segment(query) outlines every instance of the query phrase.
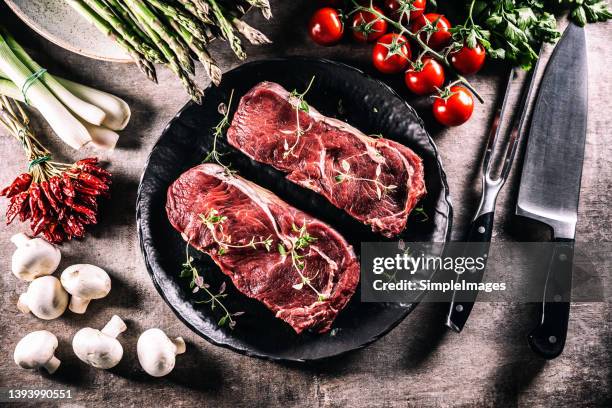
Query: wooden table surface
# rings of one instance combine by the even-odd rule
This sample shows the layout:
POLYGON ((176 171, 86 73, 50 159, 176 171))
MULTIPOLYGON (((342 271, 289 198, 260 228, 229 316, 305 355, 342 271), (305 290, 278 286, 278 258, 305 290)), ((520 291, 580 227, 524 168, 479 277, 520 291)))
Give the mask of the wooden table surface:
MULTIPOLYGON (((134 66, 94 61, 69 52, 51 44, 27 28, 2 4, 0 8, 0 24, 7 24, 16 37, 51 71, 121 96, 129 102, 134 114, 114 153, 102 157, 109 160, 115 177, 114 197, 101 216, 102 222, 84 241, 64 245, 61 268, 81 261, 100 265, 112 275, 113 290, 107 299, 93 302, 84 316, 69 313, 48 323, 18 312, 14 304, 26 285, 10 274, 11 236, 24 228, 17 223, 0 229, 1 306, 0 325, 0 387, 72 388, 74 406, 250 406, 447 406, 451 405, 508 406, 609 406, 612 398, 612 316, 610 303, 585 303, 572 306, 568 339, 564 354, 550 363, 533 356, 524 339, 533 322, 535 308, 522 304, 477 303, 467 327, 460 336, 448 331, 443 324, 445 310, 438 304, 422 304, 401 324, 383 339, 363 350, 313 365, 286 365, 254 359, 208 344, 182 324, 157 293, 146 272, 137 242, 134 207, 138 182, 146 157, 166 124, 188 100, 170 72, 159 69, 159 86, 145 80, 134 66), (126 356, 116 368, 100 372, 77 361, 69 345, 73 334, 82 326, 101 328, 114 313, 126 319, 129 329, 121 337, 126 356), (188 342, 188 353, 179 357, 176 369, 170 376, 158 380, 143 374, 134 355, 137 336, 149 327, 160 327, 172 336, 182 335, 188 342), (56 375, 50 376, 20 369, 12 362, 13 347, 24 334, 41 328, 54 332, 61 342, 57 354, 64 364, 56 375)), ((608 207, 612 201, 612 116, 609 112, 612 57, 609 44, 612 37, 612 23, 587 26, 590 83, 589 121, 577 239, 584 242, 611 241, 612 213, 608 207)), ((424 100, 413 100, 439 147, 448 176, 455 211, 453 239, 461 239, 478 200, 478 164, 495 100, 503 79, 504 66, 490 64, 473 82, 488 102, 477 106, 472 120, 460 128, 442 130, 433 123, 424 100)), ((274 1, 275 18, 269 23, 253 13, 246 17, 275 41, 274 46, 247 49, 251 60, 275 56, 306 55, 324 57, 347 62, 370 71, 368 48, 347 43, 333 48, 320 48, 308 40, 304 29, 310 10, 307 1, 274 1)), ((513 217, 516 177, 514 173, 500 198, 494 240, 518 240, 526 227, 513 217)), ((25 168, 21 147, 0 130, 0 185, 5 185, 25 168)), ((58 158, 72 161, 83 156, 63 147, 39 119, 34 124, 58 158)), ((212 51, 226 71, 239 64, 218 41, 212 51)), ((398 81, 392 83, 401 94, 409 97, 398 81)))

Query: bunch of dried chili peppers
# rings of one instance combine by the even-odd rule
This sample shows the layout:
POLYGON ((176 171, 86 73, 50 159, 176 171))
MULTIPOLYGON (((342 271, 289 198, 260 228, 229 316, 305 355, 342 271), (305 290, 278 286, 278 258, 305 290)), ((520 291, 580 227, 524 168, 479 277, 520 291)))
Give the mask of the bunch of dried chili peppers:
POLYGON ((34 236, 41 234, 47 240, 54 243, 60 243, 68 239, 84 237, 86 225, 97 224, 98 202, 99 197, 110 197, 111 174, 99 166, 97 158, 88 158, 69 164, 52 161, 50 153, 36 138, 29 125, 29 118, 17 101, 4 97, 0 97, 0 123, 16 138, 22 143, 29 163, 27 172, 20 175, 8 186, 0 191, 0 195, 10 199, 6 214, 7 225, 17 218, 23 222, 30 220, 30 227, 34 236))

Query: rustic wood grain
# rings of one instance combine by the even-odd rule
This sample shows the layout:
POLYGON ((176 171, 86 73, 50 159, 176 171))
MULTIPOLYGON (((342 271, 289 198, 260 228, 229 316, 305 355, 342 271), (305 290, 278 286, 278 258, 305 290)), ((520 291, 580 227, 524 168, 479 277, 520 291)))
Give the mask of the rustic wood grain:
MULTIPOLYGON (((159 86, 146 81, 134 66, 93 61, 58 48, 27 29, 4 5, 0 5, 0 23, 7 25, 49 70, 124 97, 133 108, 133 120, 123 134, 117 150, 104 158, 111 161, 116 180, 112 204, 103 208, 102 222, 84 242, 64 245, 62 267, 82 261, 100 265, 113 276, 113 289, 108 299, 93 302, 83 317, 68 313, 56 321, 46 322, 18 313, 14 303, 26 286, 10 274, 10 256, 13 250, 8 238, 22 228, 18 223, 0 230, 1 307, 0 324, 0 387, 72 388, 75 394, 71 406, 325 406, 610 406, 612 369, 611 303, 590 303, 573 305, 566 349, 562 356, 548 363, 534 356, 526 346, 525 335, 531 327, 535 310, 527 305, 477 303, 467 327, 461 335, 448 332, 443 325, 445 310, 438 304, 422 304, 393 332, 364 350, 314 365, 287 365, 252 359, 208 344, 180 323, 155 290, 142 263, 136 236, 134 208, 137 184, 146 158, 162 129, 188 99, 170 72, 159 69, 159 86), (108 371, 98 371, 78 362, 69 345, 72 335, 83 326, 101 328, 114 313, 127 319, 129 330, 121 336, 126 355, 118 367, 108 371), (188 342, 187 354, 180 356, 175 371, 165 379, 151 379, 139 368, 134 347, 139 333, 150 327, 160 327, 170 335, 183 335, 188 342), (58 354, 64 365, 55 377, 18 369, 11 359, 15 343, 30 330, 49 329, 61 339, 58 354)), ((611 23, 588 26, 590 114, 577 239, 590 242, 611 241, 612 214, 608 208, 612 199, 612 120, 609 109, 612 57, 610 51, 611 23)), ((442 130, 434 124, 428 112, 426 100, 410 99, 423 116, 439 148, 447 171, 455 210, 453 238, 460 239, 477 203, 478 187, 476 176, 486 130, 503 76, 503 67, 492 64, 473 81, 488 102, 477 106, 473 120, 458 129, 442 130)), ((332 48, 321 48, 308 41, 304 29, 312 1, 275 1, 275 18, 270 24, 252 12, 247 18, 276 41, 274 46, 247 49, 251 59, 291 55, 319 56, 344 61, 370 71, 367 48, 348 43, 332 48)), ((517 191, 515 171, 499 202, 494 240, 515 240, 525 236, 526 226, 513 217, 513 199, 517 191)), ((24 166, 21 148, 13 140, 0 135, 0 185, 6 185, 24 166)), ((35 125, 59 159, 73 160, 83 156, 67 150, 38 119, 35 125)), ((218 41, 212 49, 226 71, 239 64, 218 41)), ((399 79, 389 82, 407 98, 399 79)))

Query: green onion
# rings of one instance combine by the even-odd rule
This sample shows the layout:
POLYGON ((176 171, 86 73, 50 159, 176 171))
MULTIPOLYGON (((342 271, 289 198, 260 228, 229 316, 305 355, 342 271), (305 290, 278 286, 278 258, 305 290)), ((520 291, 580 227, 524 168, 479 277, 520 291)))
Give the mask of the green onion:
POLYGON ((61 84, 74 95, 84 101, 95 105, 101 109, 107 114, 101 125, 112 130, 119 131, 125 129, 131 117, 131 111, 129 105, 121 99, 111 94, 80 84, 68 80, 60 77, 56 77, 57 81, 61 84))
POLYGON ((24 88, 32 78, 33 73, 15 54, 7 42, 4 36, 0 32, 0 69, 6 77, 14 83, 19 90, 27 92, 25 96, 28 103, 36 107, 59 137, 70 146, 77 149, 91 141, 91 138, 87 130, 70 112, 41 81, 37 80, 33 81, 27 89, 24 88))
MULTIPOLYGON (((102 124, 106 116, 105 112, 95 105, 86 102, 78 98, 70 92, 63 86, 50 74, 45 73, 39 78, 55 96, 70 110, 84 120, 92 124, 98 125, 102 124)), ((43 68, 33 60, 6 30, 1 30, 5 40, 8 45, 23 64, 27 66, 31 72, 40 72, 43 68)))
POLYGON ((91 144, 97 148, 105 150, 113 150, 115 147, 120 136, 114 131, 107 128, 90 124, 91 123, 82 122, 85 127, 89 133, 92 139, 91 144))

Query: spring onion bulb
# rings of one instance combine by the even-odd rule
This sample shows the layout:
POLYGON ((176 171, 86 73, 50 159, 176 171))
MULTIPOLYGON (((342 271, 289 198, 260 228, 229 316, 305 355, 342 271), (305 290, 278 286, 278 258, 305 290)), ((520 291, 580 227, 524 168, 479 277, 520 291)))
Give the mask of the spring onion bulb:
POLYGON ((88 131, 90 135, 92 140, 91 144, 96 148, 103 150, 111 151, 114 150, 119 138, 118 134, 112 130, 101 126, 97 126, 86 122, 82 122, 85 127, 88 131))
MULTIPOLYGON (((60 138, 71 147, 78 149, 92 140, 87 130, 55 96, 41 81, 33 81, 27 89, 27 97, 29 104, 33 105, 45 118, 51 127, 60 138)), ((21 61, 14 53, 0 32, 0 69, 6 77, 12 81, 18 89, 22 90, 34 73, 25 65, 21 61)))
MULTIPOLYGON (((40 79, 62 104, 79 117, 92 124, 98 125, 102 124, 106 116, 105 112, 98 107, 90 103, 83 101, 71 93, 54 77, 47 73, 43 73, 40 79)), ((43 69, 40 65, 33 60, 17 42, 6 30, 2 30, 2 34, 6 42, 13 52, 26 67, 33 73, 37 72, 43 69)))
POLYGON ((121 99, 111 94, 83 85, 76 83, 60 77, 56 77, 57 81, 61 84, 74 95, 84 101, 96 105, 106 113, 106 117, 102 123, 103 126, 115 131, 123 130, 129 122, 131 115, 131 111, 129 105, 121 99))

